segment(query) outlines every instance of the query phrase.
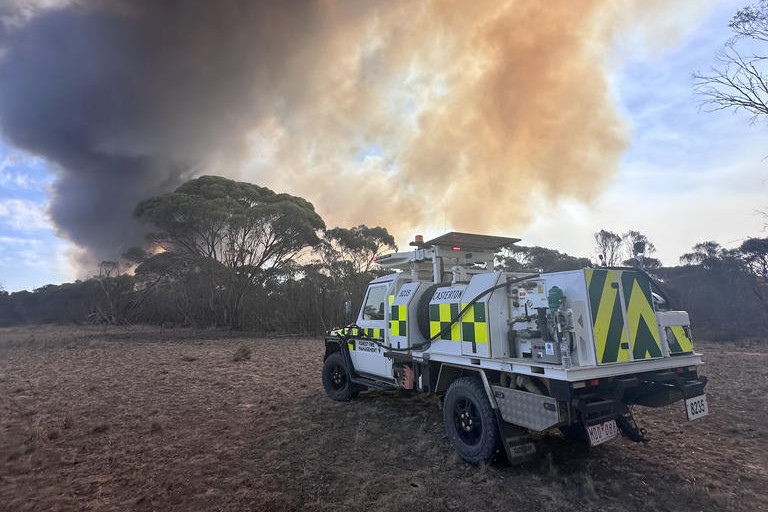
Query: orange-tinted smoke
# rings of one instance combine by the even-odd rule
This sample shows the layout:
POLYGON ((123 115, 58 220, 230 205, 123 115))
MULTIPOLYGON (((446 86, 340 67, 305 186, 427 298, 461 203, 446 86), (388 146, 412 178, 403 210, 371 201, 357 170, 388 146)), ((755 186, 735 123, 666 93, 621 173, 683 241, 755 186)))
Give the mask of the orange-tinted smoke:
POLYGON ((514 235, 535 215, 546 215, 549 207, 565 197, 588 202, 601 193, 618 169, 620 158, 629 145, 628 126, 617 110, 607 76, 616 38, 637 19, 662 21, 679 6, 665 2, 526 1, 484 1, 386 2, 352 14, 344 12, 345 3, 325 2, 327 27, 320 37, 325 45, 309 48, 295 64, 306 93, 295 111, 261 120, 251 134, 251 158, 245 177, 311 199, 330 225, 384 225, 403 240, 416 232, 445 229, 514 235))

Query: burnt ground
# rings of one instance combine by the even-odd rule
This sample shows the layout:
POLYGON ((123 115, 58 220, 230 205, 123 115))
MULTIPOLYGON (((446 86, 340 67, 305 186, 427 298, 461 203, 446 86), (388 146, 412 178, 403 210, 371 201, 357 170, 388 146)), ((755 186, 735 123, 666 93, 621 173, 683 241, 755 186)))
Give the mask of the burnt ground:
POLYGON ((636 409, 636 417, 652 439, 646 446, 619 439, 591 450, 570 444, 554 433, 540 438, 538 458, 520 467, 468 466, 454 454, 445 435, 436 398, 402 392, 365 392, 350 403, 334 403, 325 397, 320 381, 323 347, 321 339, 255 339, 214 331, 34 327, 0 330, 0 511, 86 510, 310 510, 527 510, 675 511, 768 510, 768 343, 697 343, 697 349, 705 354, 710 416, 688 423, 681 404, 658 409, 636 409), (234 363, 231 356, 242 342, 253 348, 253 359, 234 363))

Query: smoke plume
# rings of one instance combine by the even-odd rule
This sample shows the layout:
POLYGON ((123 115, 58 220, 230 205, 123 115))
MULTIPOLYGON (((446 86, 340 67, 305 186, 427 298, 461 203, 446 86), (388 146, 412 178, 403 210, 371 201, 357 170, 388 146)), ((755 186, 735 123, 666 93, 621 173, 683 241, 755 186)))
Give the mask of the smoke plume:
POLYGON ((629 26, 628 20, 657 19, 677 8, 669 2, 496 0, 462 1, 344 1, 340 0, 272 1, 139 0, 62 1, 43 9, 0 7, 0 129, 8 143, 46 158, 57 172, 50 212, 60 234, 87 250, 93 259, 112 259, 127 247, 141 242, 141 229, 131 215, 138 201, 169 190, 197 174, 221 174, 309 198, 330 225, 382 224, 402 237, 431 227, 513 235, 534 215, 545 215, 547 206, 567 197, 587 201, 598 195, 612 176, 628 143, 627 129, 614 104, 606 73, 618 32, 629 26))

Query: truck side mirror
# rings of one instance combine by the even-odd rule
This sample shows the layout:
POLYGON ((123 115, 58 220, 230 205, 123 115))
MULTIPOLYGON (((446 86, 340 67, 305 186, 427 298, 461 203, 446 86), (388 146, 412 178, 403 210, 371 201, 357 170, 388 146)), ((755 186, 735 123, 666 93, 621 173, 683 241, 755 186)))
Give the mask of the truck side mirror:
POLYGON ((352 307, 352 301, 348 300, 344 302, 344 320, 345 324, 350 324, 352 320, 352 314, 353 316, 352 307))

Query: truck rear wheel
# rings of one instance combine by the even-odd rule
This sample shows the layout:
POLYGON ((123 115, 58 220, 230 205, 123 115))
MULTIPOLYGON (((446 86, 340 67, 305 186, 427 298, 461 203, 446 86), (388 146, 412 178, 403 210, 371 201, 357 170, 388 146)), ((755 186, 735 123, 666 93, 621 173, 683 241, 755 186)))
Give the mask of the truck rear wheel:
POLYGON ((335 401, 349 401, 353 395, 353 387, 346 369, 340 352, 334 352, 326 357, 323 367, 322 376, 323 386, 328 396, 335 401))
POLYGON ((495 415, 481 381, 475 377, 460 377, 451 383, 445 396, 443 410, 443 419, 447 435, 453 447, 462 459, 475 465, 487 462, 493 458, 500 446, 500 435, 495 415))

